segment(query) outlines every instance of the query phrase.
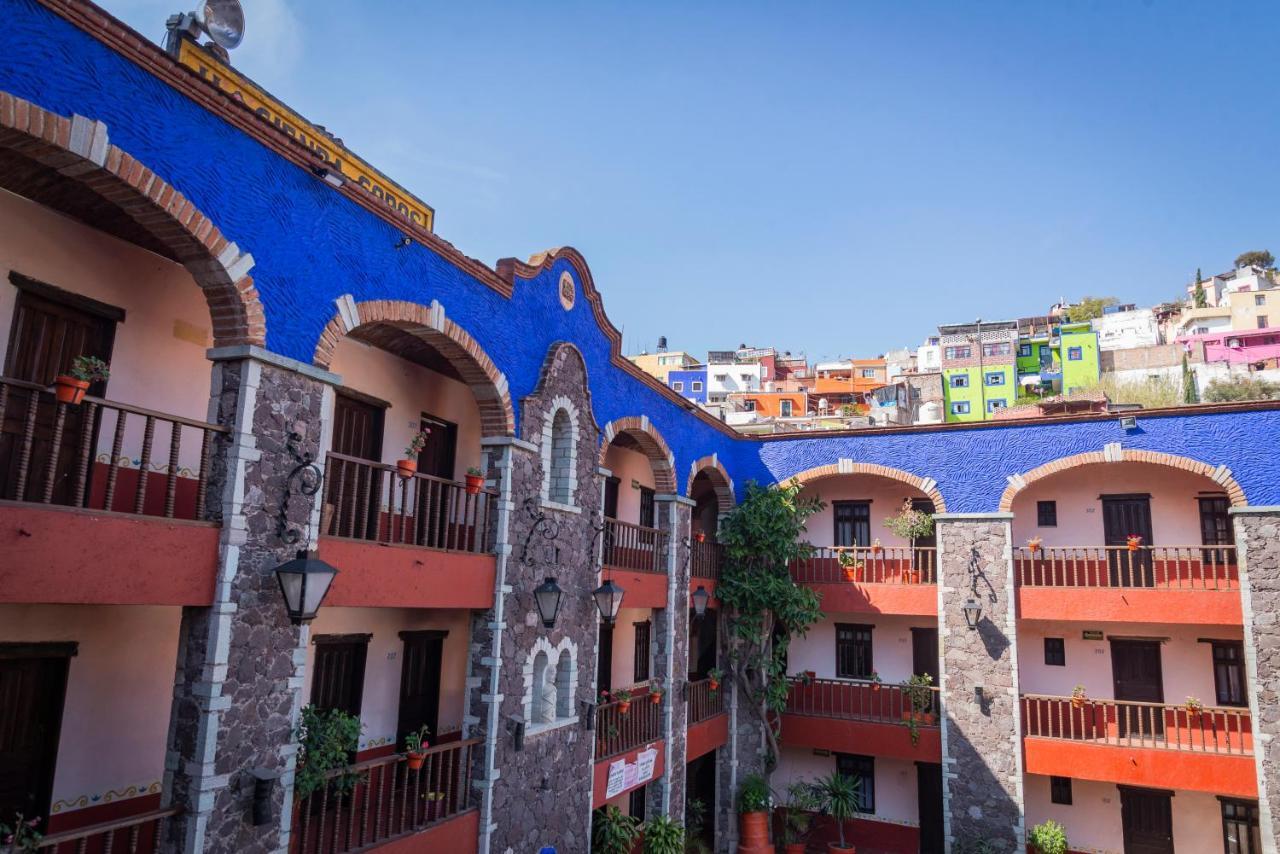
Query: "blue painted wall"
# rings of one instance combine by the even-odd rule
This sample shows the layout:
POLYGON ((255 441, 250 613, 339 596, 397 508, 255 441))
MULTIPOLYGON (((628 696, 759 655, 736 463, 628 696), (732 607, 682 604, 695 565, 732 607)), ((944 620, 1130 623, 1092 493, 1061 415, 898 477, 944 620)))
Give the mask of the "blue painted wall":
POLYGON ((668 385, 675 390, 675 382, 682 382, 682 389, 676 392, 687 399, 697 403, 705 403, 707 399, 706 382, 707 372, 704 366, 702 369, 670 371, 668 375, 668 385), (693 382, 700 383, 699 391, 693 391, 693 382))
MULTIPOLYGON (((750 479, 773 481, 843 457, 884 464, 935 478, 952 512, 994 511, 1008 476, 1069 454, 1098 450, 1108 442, 1184 455, 1233 469, 1252 504, 1280 504, 1280 468, 1272 451, 1280 435, 1280 410, 1141 418, 1141 430, 1127 435, 1114 421, 903 432, 898 434, 754 441, 729 437, 610 362, 610 343, 597 324, 571 265, 563 259, 528 282, 520 282, 509 300, 418 243, 397 251, 398 231, 207 112, 94 39, 29 0, 1 0, 6 26, 0 29, 0 88, 64 116, 78 113, 107 123, 112 142, 132 154, 181 191, 257 262, 252 272, 266 311, 269 349, 309 363, 321 330, 334 313, 334 299, 349 292, 359 301, 379 298, 442 303, 448 315, 476 338, 506 375, 515 401, 534 389, 544 354, 555 341, 574 341, 587 359, 595 417, 601 424, 628 415, 647 415, 674 451, 682 490, 693 459, 716 452, 740 489, 750 479), (555 284, 565 269, 574 274, 579 296, 571 312, 561 309, 555 284)), ((513 247, 516 256, 541 247, 513 247)))

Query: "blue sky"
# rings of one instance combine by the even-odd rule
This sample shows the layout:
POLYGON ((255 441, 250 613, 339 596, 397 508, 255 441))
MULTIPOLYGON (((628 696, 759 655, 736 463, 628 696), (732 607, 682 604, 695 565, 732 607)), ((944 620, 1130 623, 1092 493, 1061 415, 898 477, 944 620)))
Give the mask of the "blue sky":
MULTIPOLYGON (((246 0, 246 39, 233 63, 437 209, 437 233, 486 263, 566 244, 583 251, 630 353, 666 334, 672 347, 699 352, 747 343, 830 357, 918 344, 938 323, 1042 313, 1057 298, 1103 293, 1146 304, 1172 298, 1197 269, 1221 273, 1240 251, 1262 247, 1280 253, 1280 184, 1275 37, 1280 11, 1261 4, 1136 2, 807 3, 445 3, 308 0, 246 0)), ((154 40, 182 0, 104 0, 108 9, 154 40)))

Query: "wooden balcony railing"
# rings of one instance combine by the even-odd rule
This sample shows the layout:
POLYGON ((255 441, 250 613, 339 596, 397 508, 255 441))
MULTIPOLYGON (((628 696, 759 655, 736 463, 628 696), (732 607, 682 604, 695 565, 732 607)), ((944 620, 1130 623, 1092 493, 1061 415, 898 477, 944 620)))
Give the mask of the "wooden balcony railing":
POLYGON ((666 573, 665 561, 668 537, 666 533, 657 529, 645 527, 613 519, 606 518, 604 536, 604 564, 613 568, 652 573, 666 573))
POLYGON ((717 690, 712 690, 709 679, 687 682, 686 718, 689 726, 724 712, 724 693, 729 687, 722 683, 717 690))
POLYGON ((330 452, 326 457, 325 502, 322 512, 321 533, 329 536, 446 550, 487 553, 492 550, 491 516, 497 496, 488 490, 469 495, 464 484, 422 474, 400 477, 395 466, 330 452))
POLYGON ((1246 708, 1206 707, 1199 710, 1189 710, 1183 705, 1088 699, 1074 701, 1071 697, 1024 695, 1022 699, 1023 730, 1026 737, 1068 740, 1133 748, 1155 748, 1250 756, 1253 751, 1250 714, 1246 708))
POLYGON ((38 849, 43 854, 110 854, 114 852, 125 852, 129 854, 150 854, 160 850, 162 838, 167 820, 181 813, 181 807, 170 807, 74 830, 46 835, 42 840, 38 849))
POLYGON ((78 406, 58 402, 54 394, 35 384, 0 377, 0 499, 190 520, 206 518, 211 450, 214 439, 229 428, 87 396, 78 406))
MULTIPOLYGON (((394 755, 360 763, 349 769, 360 777, 350 793, 340 794, 327 787, 317 790, 296 804, 290 854, 342 854, 366 849, 375 845, 425 830, 433 824, 471 808, 472 749, 482 740, 470 739, 438 745, 428 749, 424 764, 417 770, 410 770, 406 756, 394 755)), ((346 768, 331 773, 334 778, 342 775, 346 768)))
POLYGON ((1033 551, 1025 546, 1015 549, 1015 577, 1019 585, 1029 587, 1094 587, 1155 588, 1185 590, 1239 590, 1239 579, 1235 547, 1228 545, 1209 546, 1140 546, 1134 551, 1125 546, 1047 546, 1033 551))
POLYGON ((715 542, 694 540, 692 544, 691 571, 691 577, 712 580, 719 580, 721 567, 725 556, 725 546, 715 542))
POLYGON ((615 701, 600 704, 596 708, 595 735, 596 739, 595 760, 599 761, 640 747, 661 738, 662 705, 653 703, 645 685, 630 689, 633 696, 628 709, 624 712, 622 703, 615 701))
POLYGON ((864 583, 905 585, 910 584, 936 584, 936 547, 921 547, 887 546, 883 547, 815 547, 809 557, 795 561, 791 565, 792 578, 798 583, 864 583), (841 560, 841 553, 849 556, 841 560))
MULTIPOLYGON (((870 680, 813 678, 793 680, 789 692, 786 712, 793 714, 818 717, 886 723, 900 723, 909 719, 914 711, 907 687, 899 684, 879 683, 870 680)), ((938 727, 940 707, 939 690, 935 685, 929 689, 930 698, 920 711, 916 722, 923 727, 938 727)))

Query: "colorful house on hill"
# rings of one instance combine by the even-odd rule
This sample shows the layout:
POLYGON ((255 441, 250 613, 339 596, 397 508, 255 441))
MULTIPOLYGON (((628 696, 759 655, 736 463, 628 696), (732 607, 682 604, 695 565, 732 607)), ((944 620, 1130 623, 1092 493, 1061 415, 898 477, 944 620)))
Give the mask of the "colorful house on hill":
POLYGON ((939 326, 945 414, 947 422, 969 422, 986 420, 990 414, 1013 403, 1016 398, 1015 370, 1016 366, 1015 348, 1018 337, 1017 321, 980 322, 939 326))
POLYGON ((707 402, 707 369, 705 365, 695 368, 670 370, 667 375, 667 384, 674 391, 692 402, 703 404, 707 402))

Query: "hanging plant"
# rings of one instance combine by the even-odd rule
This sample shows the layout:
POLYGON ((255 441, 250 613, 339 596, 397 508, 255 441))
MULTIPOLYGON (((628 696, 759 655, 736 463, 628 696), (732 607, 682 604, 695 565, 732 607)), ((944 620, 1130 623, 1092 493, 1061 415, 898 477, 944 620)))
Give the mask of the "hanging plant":
POLYGON ((1081 708, 1088 699, 1086 689, 1083 684, 1077 684, 1073 689, 1071 699, 1073 708, 1081 708))
POLYGON ((708 671, 708 677, 709 689, 713 695, 719 690, 723 677, 723 671, 718 668, 714 667, 708 671))

